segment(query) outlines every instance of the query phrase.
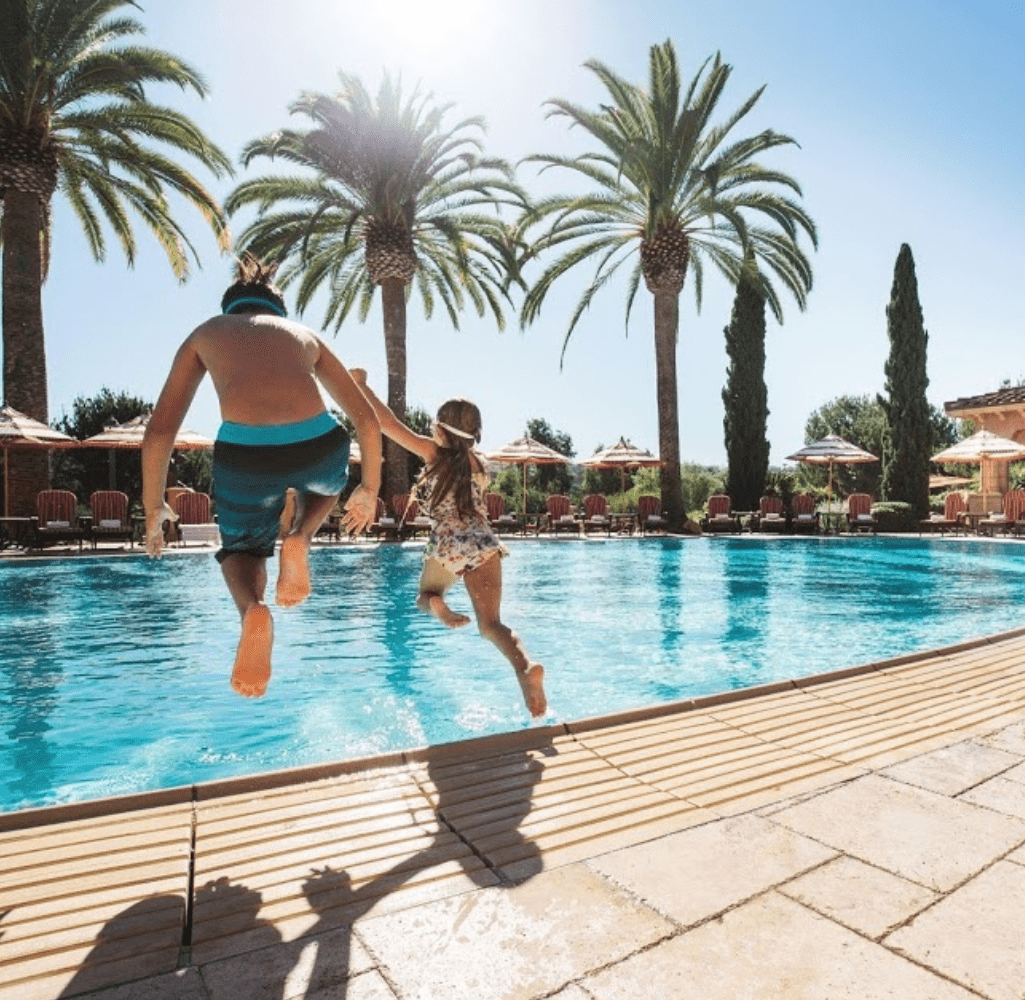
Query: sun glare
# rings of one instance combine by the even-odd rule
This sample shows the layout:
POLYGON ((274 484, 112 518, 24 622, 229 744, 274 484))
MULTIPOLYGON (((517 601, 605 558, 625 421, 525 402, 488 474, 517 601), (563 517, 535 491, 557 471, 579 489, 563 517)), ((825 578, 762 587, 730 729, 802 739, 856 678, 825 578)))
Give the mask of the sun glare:
POLYGON ((436 0, 428 4, 420 0, 392 0, 376 7, 373 17, 375 33, 382 42, 392 49, 394 64, 427 69, 457 68, 455 64, 477 56, 493 42, 499 33, 503 16, 497 9, 477 0, 436 0))

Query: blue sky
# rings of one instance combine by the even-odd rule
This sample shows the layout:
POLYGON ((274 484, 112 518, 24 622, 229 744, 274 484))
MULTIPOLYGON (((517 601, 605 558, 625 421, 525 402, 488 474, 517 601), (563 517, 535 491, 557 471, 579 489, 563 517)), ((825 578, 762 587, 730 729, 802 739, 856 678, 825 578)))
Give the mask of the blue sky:
MULTIPOLYGON (((1024 222, 1022 110, 1025 105, 1025 6, 1018 0, 895 2, 852 5, 823 0, 741 0, 613 3, 602 0, 521 0, 517 3, 310 0, 230 2, 226 0, 140 0, 148 42, 182 56, 204 74, 212 90, 206 102, 177 92, 157 94, 192 116, 234 159, 249 139, 305 120, 288 116, 287 106, 303 90, 334 91, 339 69, 358 75, 374 90, 384 69, 454 105, 447 124, 481 113, 488 121, 487 152, 515 161, 533 152, 571 152, 582 147, 562 121, 544 119, 544 100, 557 96, 593 107, 605 96, 583 61, 598 58, 635 83, 645 81, 649 45, 671 37, 687 79, 716 50, 735 68, 720 109, 731 112, 763 83, 768 87, 740 134, 773 127, 801 143, 765 160, 797 177, 820 234, 813 290, 805 313, 788 301, 782 327, 769 318, 766 348, 771 460, 775 465, 803 444, 804 422, 814 410, 837 396, 881 391, 888 349, 885 312, 900 244, 912 246, 929 344, 930 402, 995 390, 1003 379, 1025 376, 1023 313, 1019 294, 1024 222)), ((427 323, 412 299, 408 324, 408 401, 432 411, 449 396, 469 396, 482 408, 486 450, 521 435, 528 419, 540 416, 571 436, 579 458, 623 436, 658 451, 650 295, 639 294, 626 337, 622 285, 600 293, 573 335, 560 371, 560 353, 569 314, 591 272, 584 267, 555 287, 538 322, 523 333, 513 312, 504 331, 468 312, 456 332, 440 314, 427 323)), ((141 253, 133 271, 112 245, 107 263, 95 264, 67 208, 56 202, 52 272, 44 293, 51 419, 105 386, 155 400, 178 342, 215 310, 232 269, 195 213, 180 213, 205 266, 180 287, 157 246, 140 228, 141 253)), ((724 464, 721 393, 727 365, 722 330, 729 320, 733 291, 709 272, 700 315, 689 282, 682 295, 678 361, 682 458, 702 463, 724 464)), ((367 367, 372 385, 387 384, 380 314, 375 310, 362 326, 355 318, 328 340, 346 365, 367 367)), ((220 418, 208 379, 185 424, 213 437, 220 418)), ((517 177, 531 191, 564 186, 525 163, 517 177)), ((265 160, 226 182, 203 178, 220 197, 242 178, 274 168, 265 160)), ((323 312, 316 304, 301 318, 318 331, 323 312)))

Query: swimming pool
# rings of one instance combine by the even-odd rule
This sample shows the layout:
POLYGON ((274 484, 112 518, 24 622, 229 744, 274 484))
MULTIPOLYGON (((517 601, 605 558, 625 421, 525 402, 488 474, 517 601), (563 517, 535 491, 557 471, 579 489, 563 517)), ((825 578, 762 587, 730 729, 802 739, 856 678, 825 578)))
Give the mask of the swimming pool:
MULTIPOLYGON (((267 697, 255 702, 236 696, 227 685, 238 632, 237 618, 212 556, 177 553, 155 562, 139 557, 46 559, 0 564, 0 810, 81 800, 352 757, 494 733, 530 725, 512 671, 501 656, 470 627, 452 633, 412 607, 422 546, 328 546, 313 553, 314 596, 300 608, 277 609, 274 671, 267 697)), ((574 719, 834 669, 1010 629, 1025 623, 1019 596, 1025 583, 1025 549, 1013 543, 907 538, 744 538, 515 541, 505 567, 504 617, 546 667, 551 720, 574 719)), ((457 589, 451 604, 470 614, 465 591, 457 589)))

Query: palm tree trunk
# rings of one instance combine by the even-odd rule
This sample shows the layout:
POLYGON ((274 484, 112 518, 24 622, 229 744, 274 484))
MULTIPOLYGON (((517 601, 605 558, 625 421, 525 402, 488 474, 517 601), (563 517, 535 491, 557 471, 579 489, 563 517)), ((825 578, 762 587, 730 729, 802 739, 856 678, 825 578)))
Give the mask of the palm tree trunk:
MULTIPOLYGON (((387 278, 381 284, 383 316, 388 376, 388 406, 399 420, 406 421, 406 314, 405 283, 396 278, 387 278)), ((409 490, 408 459, 405 450, 389 439, 384 440, 384 463, 383 492, 387 502, 394 495, 406 494, 409 490)))
POLYGON ((661 501, 672 531, 681 531, 686 517, 683 500, 680 466, 678 396, 676 363, 679 292, 657 291, 654 295, 654 318, 658 415, 659 421, 659 447, 661 463, 661 501))
MULTIPOLYGON (((40 239, 42 208, 38 195, 8 188, 3 198, 2 233, 3 254, 2 263, 3 393, 6 404, 38 420, 48 423, 47 381, 42 312, 42 244, 40 239)), ((30 516, 35 513, 35 494, 49 486, 49 452, 9 452, 10 465, 8 506, 13 516, 30 516)))

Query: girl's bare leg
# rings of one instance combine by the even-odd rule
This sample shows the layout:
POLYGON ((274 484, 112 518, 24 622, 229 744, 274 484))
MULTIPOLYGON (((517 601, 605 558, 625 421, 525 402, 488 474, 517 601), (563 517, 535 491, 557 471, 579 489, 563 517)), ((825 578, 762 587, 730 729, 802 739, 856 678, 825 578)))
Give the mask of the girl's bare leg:
POLYGON ((443 567, 436 559, 430 558, 425 561, 420 579, 418 596, 415 605, 422 611, 435 617, 449 628, 456 628, 464 626, 470 622, 469 617, 455 612, 445 602, 444 595, 458 577, 443 567))
POLYGON ((239 553, 229 556, 222 564, 222 573, 242 620, 242 629, 231 679, 232 688, 245 697, 260 697, 265 693, 271 673, 271 656, 273 636, 273 624, 270 612, 264 601, 267 578, 265 558, 239 553))
POLYGON ((276 604, 287 607, 298 605, 309 597, 311 589, 308 558, 313 536, 333 508, 338 495, 327 496, 299 493, 296 500, 296 515, 291 529, 282 541, 279 558, 279 573, 276 588, 276 604))
POLYGON ((543 715, 548 708, 543 684, 544 670, 541 664, 530 660, 518 636, 500 620, 500 612, 502 581, 501 558, 497 552, 477 569, 467 572, 463 578, 473 605, 481 635, 493 643, 508 660, 515 670, 528 711, 535 717, 543 715))

